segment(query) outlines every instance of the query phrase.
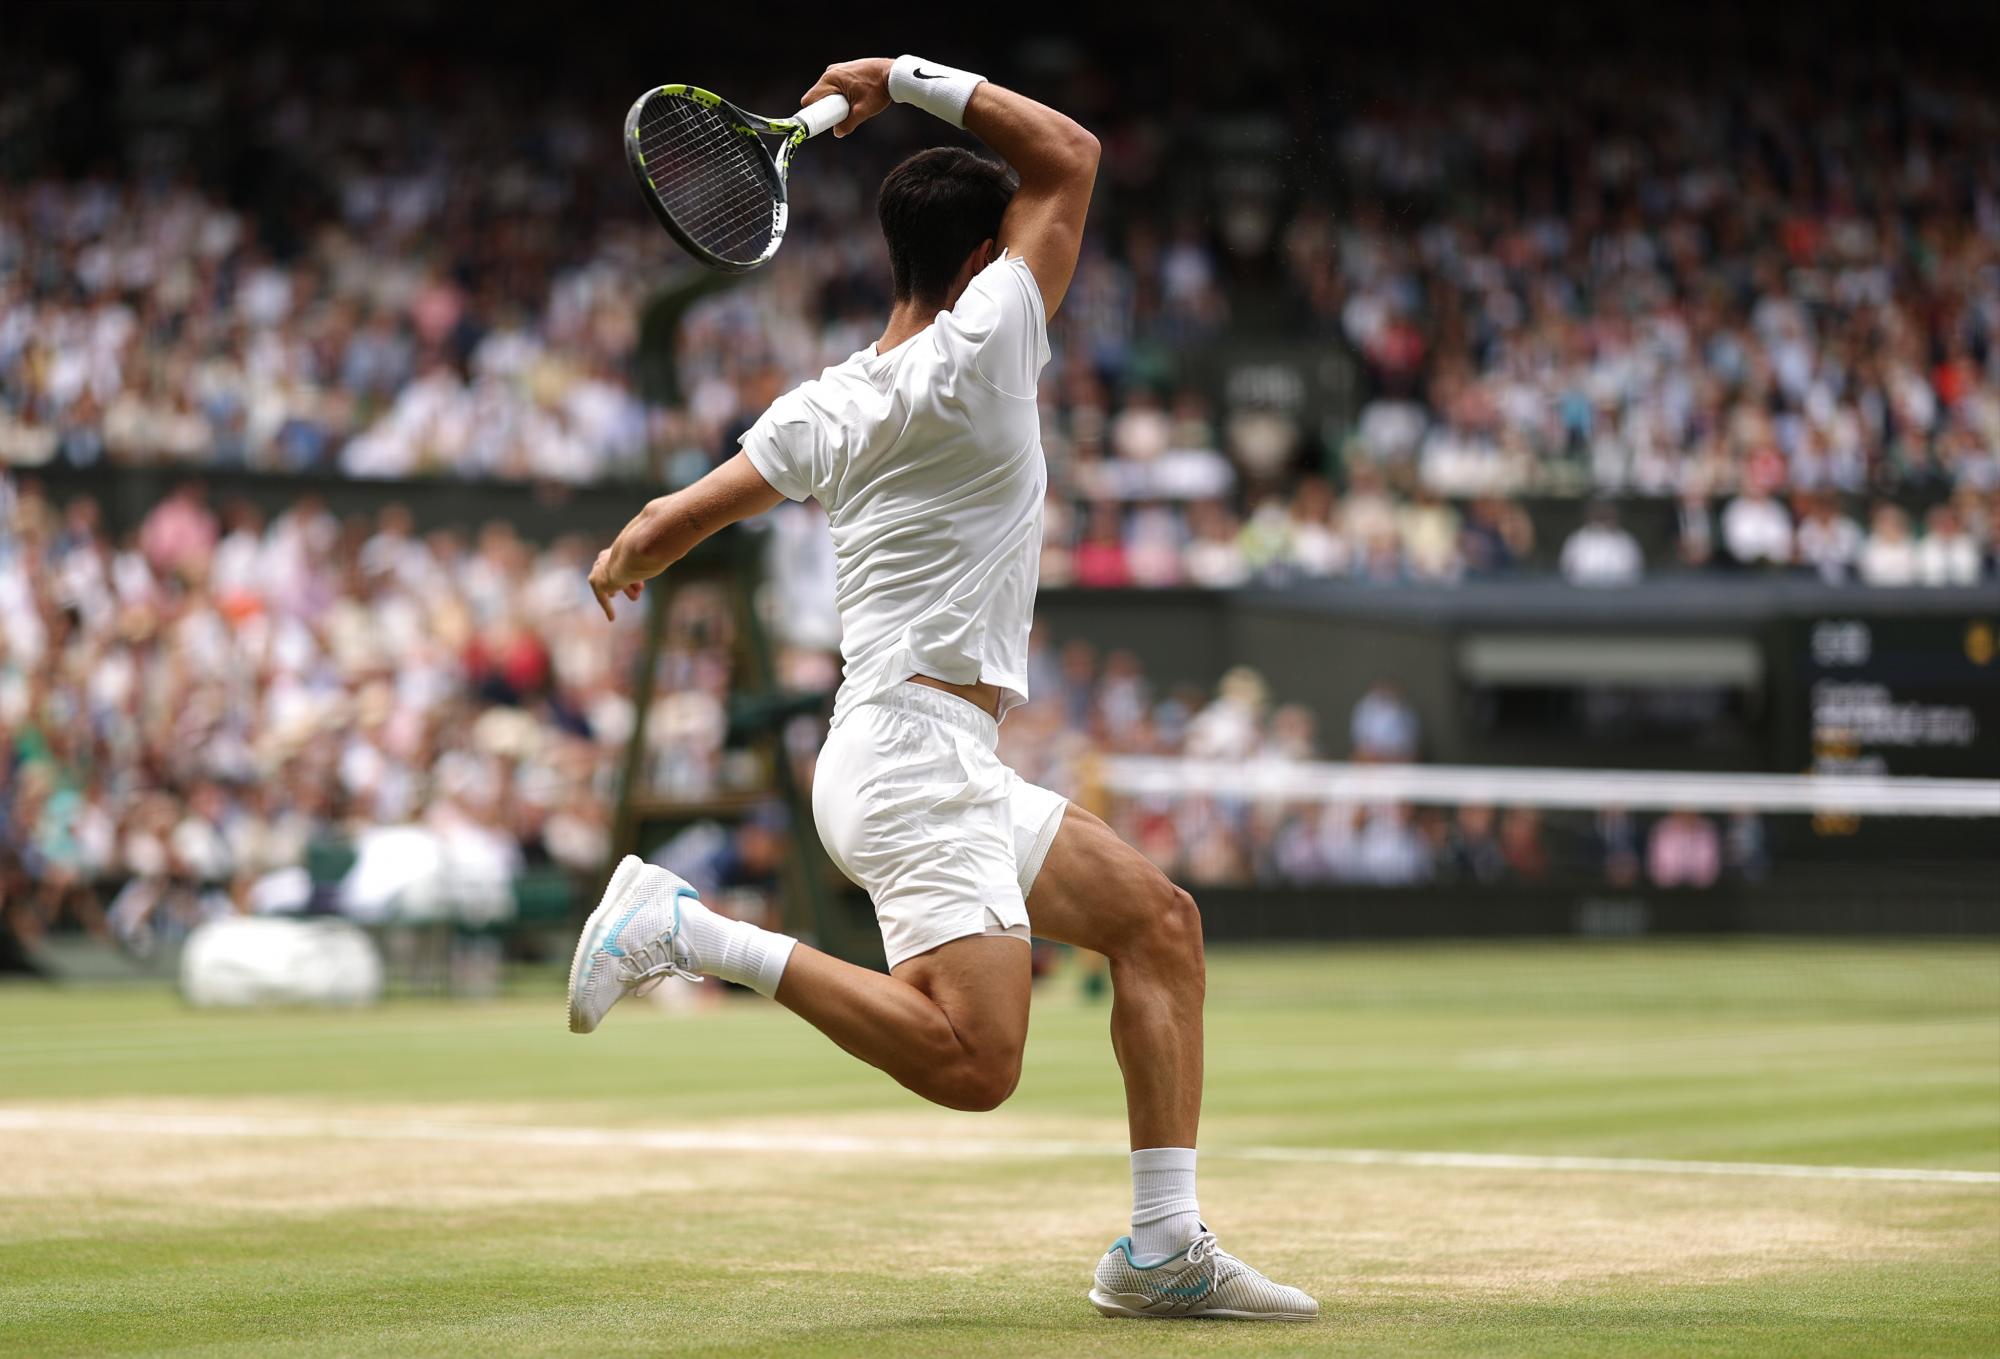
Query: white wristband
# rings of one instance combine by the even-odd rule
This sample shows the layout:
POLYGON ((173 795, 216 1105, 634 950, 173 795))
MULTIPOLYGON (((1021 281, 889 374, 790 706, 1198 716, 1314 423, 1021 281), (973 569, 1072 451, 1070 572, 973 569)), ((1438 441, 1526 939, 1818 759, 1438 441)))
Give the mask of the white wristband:
POLYGON ((986 77, 907 54, 895 59, 888 80, 888 91, 891 101, 913 105, 956 127, 963 127, 964 112, 974 90, 986 77))

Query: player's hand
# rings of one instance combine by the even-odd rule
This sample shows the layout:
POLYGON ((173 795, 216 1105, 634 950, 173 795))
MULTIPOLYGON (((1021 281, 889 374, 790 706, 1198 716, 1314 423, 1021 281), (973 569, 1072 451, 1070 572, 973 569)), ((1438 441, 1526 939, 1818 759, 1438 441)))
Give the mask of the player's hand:
POLYGON ((836 137, 846 136, 889 105, 888 78, 893 62, 888 58, 868 58, 831 65, 800 100, 800 107, 805 107, 828 95, 839 93, 848 99, 851 110, 849 117, 832 129, 836 137))
POLYGON ((613 548, 605 548, 598 556, 589 573, 589 583, 595 597, 607 619, 616 620, 612 599, 621 594, 628 599, 637 600, 643 591, 643 580, 621 580, 613 568, 613 548))

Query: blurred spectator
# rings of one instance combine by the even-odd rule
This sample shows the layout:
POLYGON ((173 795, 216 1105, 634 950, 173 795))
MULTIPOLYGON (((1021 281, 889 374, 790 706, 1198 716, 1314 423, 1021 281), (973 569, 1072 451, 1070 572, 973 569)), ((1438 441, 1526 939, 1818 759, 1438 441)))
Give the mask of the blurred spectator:
POLYGON ((1691 489, 1682 494, 1677 508, 1676 527, 1679 558, 1684 565, 1697 568, 1710 565, 1714 561, 1715 533, 1714 519, 1708 498, 1701 490, 1691 489))
POLYGON ((1980 545, 1964 530, 1953 505, 1941 504, 1932 507, 1926 514, 1924 536, 1917 549, 1916 576, 1918 583, 1933 587, 1974 585, 1981 575, 1980 545))
POLYGON ((1189 515, 1192 537, 1186 556, 1186 570, 1191 583, 1211 588, 1231 588, 1246 583, 1250 577, 1250 567, 1242 549, 1240 529, 1233 514, 1220 503, 1205 501, 1191 505, 1189 515))
POLYGON ((1804 507, 1799 519, 1796 537, 1799 564, 1812 568, 1828 584, 1840 584, 1849 580, 1862 553, 1864 538, 1859 525, 1840 512, 1832 497, 1822 493, 1803 497, 1804 507))
POLYGON ((1762 485, 1752 484, 1727 506, 1722 517, 1723 544, 1732 560, 1744 566, 1790 564, 1793 556, 1793 530, 1790 517, 1784 507, 1762 485))
POLYGON ((1322 478, 1308 477, 1301 483, 1291 500, 1286 539, 1286 561, 1300 576, 1317 578, 1346 574, 1352 563, 1352 545, 1336 525, 1336 502, 1331 486, 1322 478))
POLYGON ((1486 885, 1502 880, 1508 871, 1507 862, 1496 837, 1496 815, 1493 807, 1471 803, 1455 810, 1447 843, 1448 876, 1457 881, 1486 885))
POLYGON ((1392 681, 1384 680, 1377 682, 1357 703, 1353 711, 1350 732, 1354 760, 1366 762, 1402 762, 1416 759, 1420 744, 1420 730, 1418 716, 1392 681))
POLYGON ((1076 584, 1088 588, 1115 588, 1131 585, 1132 578, 1124 543, 1120 513, 1115 505, 1100 502, 1090 508, 1084 537, 1075 550, 1071 574, 1076 584))
POLYGON ((707 819, 686 827, 648 854, 648 861, 669 868, 694 886, 704 901, 732 918, 746 919, 767 928, 779 928, 780 902, 790 820, 784 805, 775 801, 757 805, 731 828, 707 819))
POLYGON ((1385 886, 1405 886, 1428 880, 1432 871, 1431 858, 1426 844, 1413 825, 1409 807, 1392 803, 1370 809, 1355 845, 1354 856, 1354 876, 1358 881, 1385 886))
POLYGON ((197 482, 185 482, 147 514, 140 533, 140 546, 154 572, 184 577, 206 565, 217 541, 218 531, 215 518, 206 507, 202 489, 197 482))
POLYGON ((1707 888, 1716 884, 1721 872, 1721 842, 1713 822, 1693 811, 1683 809, 1672 812, 1655 824, 1648 841, 1647 862, 1649 876, 1654 886, 1707 888))
POLYGON ((1634 819, 1624 807, 1610 806, 1596 812, 1594 828, 1602 863, 1604 880, 1609 886, 1628 887, 1636 884, 1639 878, 1638 830, 1634 819))
POLYGON ((1533 523, 1519 506, 1494 496, 1486 496, 1472 503, 1462 541, 1461 551, 1468 574, 1477 577, 1509 574, 1530 564, 1535 544, 1533 523))
POLYGON ((1411 503, 1398 512, 1398 528, 1403 557, 1409 577, 1420 581, 1449 582, 1462 575, 1464 564, 1460 552, 1460 516, 1432 491, 1420 487, 1411 503))
POLYGON ((1767 874, 1770 864, 1768 844, 1763 822, 1756 813, 1746 810, 1737 810, 1730 813, 1725 823, 1723 851, 1725 869, 1741 881, 1760 882, 1767 874))
POLYGON ((1511 873, 1524 882, 1540 882, 1548 876, 1550 869, 1550 856, 1542 835, 1542 820, 1540 812, 1531 808, 1511 808, 1501 818, 1500 841, 1503 856, 1511 873))
POLYGON ((1219 684, 1216 697, 1193 718, 1187 729, 1186 750, 1189 757, 1237 762, 1251 758, 1259 749, 1261 724, 1268 702, 1268 689, 1262 677, 1248 667, 1237 666, 1225 674, 1219 684))
POLYGON ((1859 573, 1863 583, 1874 586, 1907 587, 1918 582, 1918 559, 1916 545, 1911 535, 1908 516, 1900 507, 1886 503, 1877 505, 1872 515, 1870 530, 1860 556, 1859 573))
POLYGON ((1606 502, 1598 502, 1591 507, 1586 523, 1565 542, 1561 557, 1561 571, 1571 585, 1590 587, 1617 587, 1637 583, 1644 571, 1643 555, 1637 541, 1619 522, 1615 508, 1606 502))

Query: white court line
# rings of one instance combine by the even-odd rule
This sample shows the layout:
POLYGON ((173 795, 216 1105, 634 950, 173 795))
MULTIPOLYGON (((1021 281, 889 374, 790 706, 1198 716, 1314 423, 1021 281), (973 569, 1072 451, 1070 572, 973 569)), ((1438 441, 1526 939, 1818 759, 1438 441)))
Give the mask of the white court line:
MULTIPOLYGON (((101 1112, 0 1107, 0 1131, 89 1133, 207 1138, 318 1138, 560 1147, 909 1157, 918 1159, 1009 1158, 1112 1158, 1126 1155, 1122 1146, 1072 1140, 941 1138, 770 1133, 736 1130, 606 1128, 279 1116, 101 1112)), ((1966 1184, 2000 1184, 2000 1172, 1929 1168, 1865 1167, 1637 1158, 1299 1147, 1233 1147, 1204 1148, 1205 1157, 1298 1164, 1755 1177, 1966 1184)))

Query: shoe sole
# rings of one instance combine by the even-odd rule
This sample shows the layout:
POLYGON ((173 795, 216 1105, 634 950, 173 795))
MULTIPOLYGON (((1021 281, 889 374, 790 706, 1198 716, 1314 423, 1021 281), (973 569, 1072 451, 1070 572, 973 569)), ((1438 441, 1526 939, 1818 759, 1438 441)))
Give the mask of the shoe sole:
POLYGON ((598 905, 587 919, 580 933, 570 972, 567 997, 568 1027, 572 1033, 585 1034, 593 1032, 596 1025, 584 1023, 577 1007, 579 992, 587 961, 601 943, 614 907, 621 903, 628 888, 645 866, 636 856, 626 856, 617 867, 598 905))
POLYGON ((1284 1312, 1251 1312, 1227 1309, 1212 1309, 1176 1313, 1149 1311, 1127 1305, 1119 1300, 1125 1297, 1143 1301, 1143 1295, 1129 1294, 1109 1294, 1093 1287, 1086 1297, 1100 1314, 1108 1317, 1166 1321, 1214 1319, 1219 1320, 1263 1321, 1300 1323, 1317 1320, 1318 1313, 1284 1312))

